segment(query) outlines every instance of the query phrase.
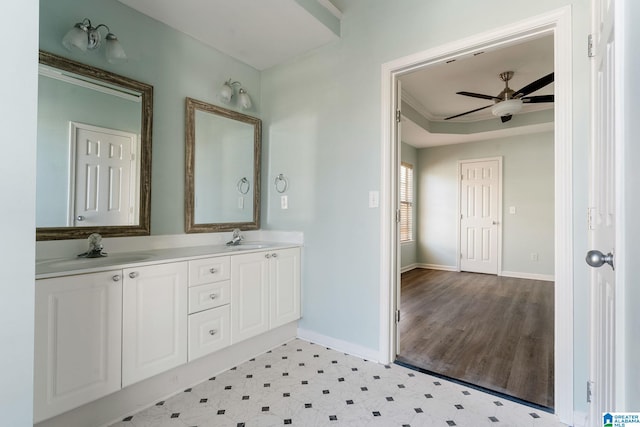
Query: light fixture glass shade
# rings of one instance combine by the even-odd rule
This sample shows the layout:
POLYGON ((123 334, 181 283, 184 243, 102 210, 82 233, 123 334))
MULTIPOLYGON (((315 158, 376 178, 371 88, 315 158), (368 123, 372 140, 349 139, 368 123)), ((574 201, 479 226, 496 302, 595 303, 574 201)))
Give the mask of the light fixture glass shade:
POLYGON ((126 61, 127 57, 125 52, 121 44, 115 35, 109 32, 106 37, 105 50, 106 48, 106 58, 109 63, 121 63, 126 61))
POLYGON ((72 29, 67 32, 62 41, 63 46, 68 50, 72 51, 76 50, 84 53, 87 49, 88 45, 88 36, 87 27, 80 23, 76 23, 72 29))
POLYGON ((229 103, 230 102, 233 95, 233 89, 229 83, 230 82, 225 82, 220 90, 219 95, 222 100, 227 103, 229 103))
POLYGON ((522 99, 511 99, 509 100, 501 101, 492 107, 492 112, 494 116, 501 117, 511 115, 518 113, 522 108, 522 99))
POLYGON ((247 109, 251 108, 252 104, 251 100, 247 92, 242 88, 240 88, 238 98, 238 102, 243 109, 247 109))

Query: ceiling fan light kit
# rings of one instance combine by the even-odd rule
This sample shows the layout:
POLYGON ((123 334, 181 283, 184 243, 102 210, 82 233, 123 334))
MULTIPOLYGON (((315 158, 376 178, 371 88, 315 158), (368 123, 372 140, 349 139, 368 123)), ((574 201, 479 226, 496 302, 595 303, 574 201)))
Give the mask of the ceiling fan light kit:
POLYGON ((510 99, 508 100, 502 101, 495 104, 492 108, 492 114, 495 116, 500 117, 513 115, 521 111, 523 103, 521 99, 510 99))

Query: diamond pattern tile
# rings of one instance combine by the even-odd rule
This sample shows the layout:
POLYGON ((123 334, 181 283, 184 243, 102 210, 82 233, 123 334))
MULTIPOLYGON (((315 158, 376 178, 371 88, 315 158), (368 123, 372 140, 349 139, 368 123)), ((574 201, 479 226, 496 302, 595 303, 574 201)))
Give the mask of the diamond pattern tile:
POLYGON ((449 426, 564 427, 553 415, 466 387, 407 369, 397 365, 381 365, 300 340, 294 340, 183 391, 140 412, 126 417, 111 427, 254 427, 287 425, 309 427, 317 426, 408 427, 449 426))

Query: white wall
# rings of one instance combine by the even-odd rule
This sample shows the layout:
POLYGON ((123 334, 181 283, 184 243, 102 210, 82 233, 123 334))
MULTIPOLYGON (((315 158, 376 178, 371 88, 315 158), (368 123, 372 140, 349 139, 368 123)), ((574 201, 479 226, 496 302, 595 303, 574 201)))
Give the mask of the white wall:
POLYGON ((405 143, 401 143, 400 152, 401 161, 413 165, 414 170, 413 179, 414 198, 413 213, 413 222, 414 226, 413 233, 413 240, 409 242, 401 243, 400 249, 401 265, 401 269, 409 268, 417 263, 417 233, 419 225, 418 222, 420 217, 418 211, 418 196, 420 190, 418 186, 418 173, 419 169, 418 158, 418 150, 414 147, 405 143))
POLYGON ((457 259, 458 195, 458 161, 503 156, 502 271, 519 274, 523 277, 530 275, 554 276, 554 137, 552 132, 541 133, 461 144, 418 149, 419 166, 418 175, 420 186, 418 201, 420 216, 420 224, 418 230, 418 263, 436 265, 455 268, 457 259), (539 261, 531 261, 531 253, 538 253, 539 261), (509 214, 509 207, 516 207, 516 214, 509 214))
MULTIPOLYGON (((585 0, 515 0, 506 7, 503 1, 404 0, 401 5, 385 0, 345 1, 340 40, 261 74, 265 160, 263 177, 267 191, 263 199, 264 227, 272 229, 297 229, 305 234, 305 257, 303 263, 303 314, 301 328, 377 351, 380 335, 380 210, 368 208, 368 191, 380 188, 382 176, 381 159, 381 66, 389 61, 468 37, 567 5, 572 5, 572 31, 573 149, 574 281, 579 285, 588 281, 583 258, 587 248, 585 210, 587 206, 588 125, 589 121, 589 61, 585 53, 585 41, 590 25, 590 3, 585 0), (283 173, 290 178, 289 210, 281 210, 272 186, 273 176, 283 173)), ((574 291, 575 404, 579 411, 587 411, 582 391, 587 378, 587 294, 574 291)))
POLYGON ((7 4, 0 16, 0 49, 4 63, 0 70, 2 85, 0 100, 0 121, 3 131, 1 142, 4 162, 0 170, 0 198, 3 202, 0 212, 0 270, 2 274, 0 285, 0 400, 1 425, 23 427, 32 426, 33 374, 33 346, 35 230, 35 157, 37 114, 37 60, 38 38, 38 0, 23 0, 9 11, 7 4))

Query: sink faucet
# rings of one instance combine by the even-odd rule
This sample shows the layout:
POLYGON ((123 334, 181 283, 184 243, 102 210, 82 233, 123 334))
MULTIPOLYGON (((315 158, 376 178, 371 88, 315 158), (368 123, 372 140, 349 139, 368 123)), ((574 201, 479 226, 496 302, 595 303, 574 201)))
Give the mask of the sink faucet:
POLYGON ((89 249, 88 251, 78 255, 78 257, 93 258, 102 257, 106 257, 107 253, 103 252, 102 237, 99 233, 92 233, 88 238, 89 249))
POLYGON ((231 240, 225 244, 228 246, 235 246, 239 245, 243 237, 240 233, 242 233, 240 229, 237 228, 233 230, 232 240, 231 240))

